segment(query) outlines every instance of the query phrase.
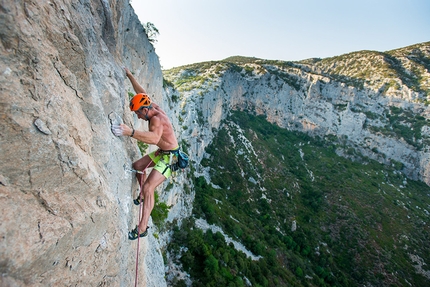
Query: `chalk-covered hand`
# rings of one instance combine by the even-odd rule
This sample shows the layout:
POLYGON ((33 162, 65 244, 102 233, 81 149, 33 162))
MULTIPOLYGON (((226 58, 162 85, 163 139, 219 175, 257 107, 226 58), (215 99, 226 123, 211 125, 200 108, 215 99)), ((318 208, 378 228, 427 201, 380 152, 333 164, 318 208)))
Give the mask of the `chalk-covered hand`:
POLYGON ((123 136, 125 135, 125 131, 123 127, 123 125, 112 125, 111 127, 112 133, 116 136, 123 136))

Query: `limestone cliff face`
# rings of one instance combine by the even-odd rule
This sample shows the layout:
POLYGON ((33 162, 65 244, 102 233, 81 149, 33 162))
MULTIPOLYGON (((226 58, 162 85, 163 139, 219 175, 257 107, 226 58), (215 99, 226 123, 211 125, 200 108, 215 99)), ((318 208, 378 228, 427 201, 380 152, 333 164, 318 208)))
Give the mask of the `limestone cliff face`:
MULTIPOLYGON (((136 249, 136 243, 127 240, 127 232, 137 224, 138 208, 131 203, 138 187, 131 173, 125 171, 140 155, 135 141, 129 138, 116 138, 110 131, 110 113, 114 112, 128 124, 137 127, 137 120, 129 113, 127 91, 132 91, 122 67, 127 65, 156 101, 162 101, 162 74, 157 56, 142 27, 127 0, 111 1, 17 1, 0 1, 0 25, 1 47, 0 82, 1 92, 0 101, 2 125, 0 133, 0 207, 2 214, 0 225, 0 286, 130 286, 134 284, 136 249)), ((158 243, 151 235, 141 241, 139 286, 165 286, 163 261, 158 243)))

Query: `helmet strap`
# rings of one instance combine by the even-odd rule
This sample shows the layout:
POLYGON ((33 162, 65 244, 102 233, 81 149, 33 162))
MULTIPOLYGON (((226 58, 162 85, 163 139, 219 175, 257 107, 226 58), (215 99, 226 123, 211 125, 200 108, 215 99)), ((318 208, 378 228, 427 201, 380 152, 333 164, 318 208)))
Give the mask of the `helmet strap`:
POLYGON ((148 121, 149 121, 148 113, 150 108, 152 107, 150 105, 147 109, 145 116, 148 121))

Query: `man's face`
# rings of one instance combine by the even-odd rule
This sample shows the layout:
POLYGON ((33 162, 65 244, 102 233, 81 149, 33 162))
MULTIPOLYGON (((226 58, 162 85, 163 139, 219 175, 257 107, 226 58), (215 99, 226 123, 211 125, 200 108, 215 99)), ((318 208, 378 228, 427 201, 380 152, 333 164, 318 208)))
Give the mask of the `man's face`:
POLYGON ((135 112, 139 119, 148 120, 146 116, 149 110, 148 109, 148 108, 143 107, 138 110, 136 111, 135 112))

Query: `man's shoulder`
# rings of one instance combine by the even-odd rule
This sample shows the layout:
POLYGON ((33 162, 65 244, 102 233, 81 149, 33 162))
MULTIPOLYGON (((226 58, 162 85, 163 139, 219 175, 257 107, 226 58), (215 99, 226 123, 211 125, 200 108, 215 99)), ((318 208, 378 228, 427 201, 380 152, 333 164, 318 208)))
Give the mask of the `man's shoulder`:
POLYGON ((167 121, 168 123, 169 121, 169 119, 166 114, 159 112, 155 114, 151 117, 150 123, 153 124, 161 124, 167 121))
POLYGON ((160 113, 166 114, 165 111, 159 106, 157 105, 153 107, 155 111, 159 112, 160 113))

